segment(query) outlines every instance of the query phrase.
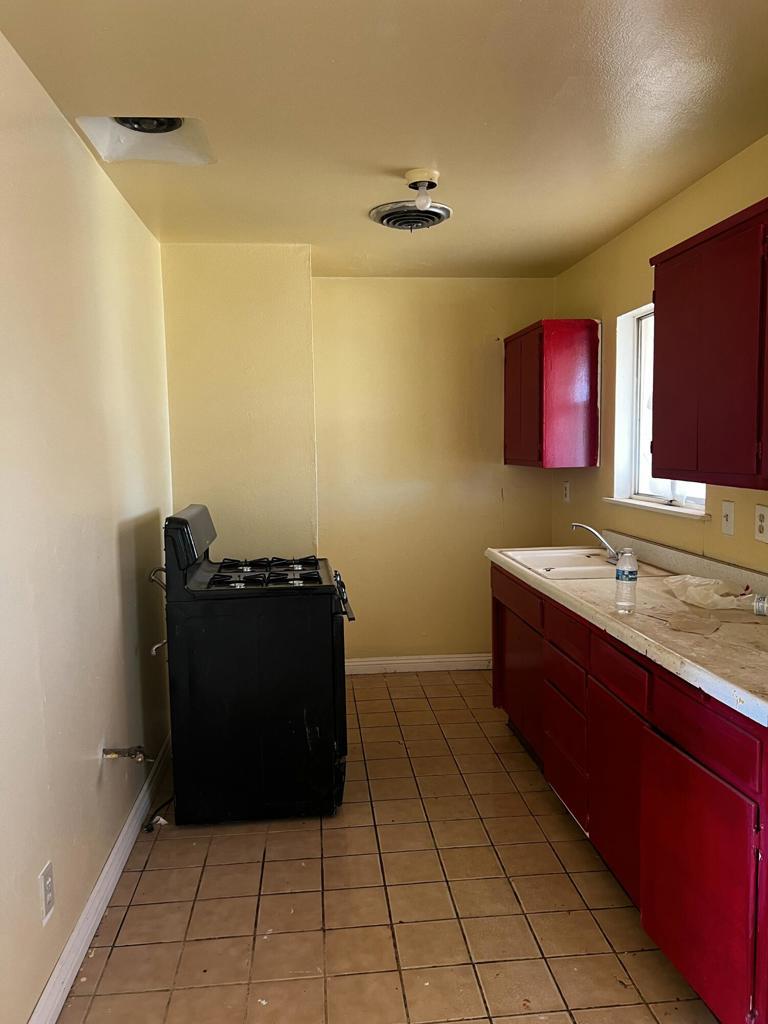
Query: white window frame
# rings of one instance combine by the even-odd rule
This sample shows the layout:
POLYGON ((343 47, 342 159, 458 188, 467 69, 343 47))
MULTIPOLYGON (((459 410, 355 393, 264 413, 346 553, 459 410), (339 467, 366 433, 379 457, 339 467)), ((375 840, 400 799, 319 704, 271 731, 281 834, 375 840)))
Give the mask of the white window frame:
POLYGON ((640 492, 638 484, 639 469, 640 387, 640 333, 642 320, 654 314, 653 304, 648 304, 617 317, 614 460, 614 496, 606 500, 635 507, 673 514, 706 517, 706 497, 688 496, 690 483, 670 480, 671 490, 668 497, 640 492))

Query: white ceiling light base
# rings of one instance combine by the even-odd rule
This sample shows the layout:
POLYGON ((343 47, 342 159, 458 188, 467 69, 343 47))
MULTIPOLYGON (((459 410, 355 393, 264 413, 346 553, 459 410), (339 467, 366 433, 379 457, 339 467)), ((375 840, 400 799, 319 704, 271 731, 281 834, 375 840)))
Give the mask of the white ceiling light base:
POLYGON ((425 183, 429 189, 437 187, 440 175, 439 170, 432 168, 417 168, 405 172, 404 177, 410 188, 417 189, 420 184, 425 183))
POLYGON ((104 162, 133 161, 146 161, 190 165, 201 165, 214 163, 215 159, 202 124, 198 119, 184 118, 182 125, 176 130, 159 134, 141 132, 119 125, 113 117, 97 116, 76 117, 77 125, 91 143, 104 162))

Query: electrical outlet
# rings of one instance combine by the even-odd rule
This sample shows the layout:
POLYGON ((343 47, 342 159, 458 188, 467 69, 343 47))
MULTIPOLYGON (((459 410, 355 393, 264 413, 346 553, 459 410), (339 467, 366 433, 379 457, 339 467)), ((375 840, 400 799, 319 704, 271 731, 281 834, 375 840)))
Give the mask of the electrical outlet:
POLYGON ((569 480, 562 483, 562 500, 566 503, 570 503, 571 497, 570 484, 569 480))
POLYGON ((55 898, 52 863, 49 861, 40 873, 38 877, 40 888, 42 924, 45 925, 49 919, 53 911, 55 902, 55 898))
POLYGON ((755 539, 761 542, 768 543, 768 506, 762 505, 755 505, 755 539))
POLYGON ((735 527, 735 504, 731 501, 722 501, 721 506, 721 531, 724 535, 733 536, 735 527))

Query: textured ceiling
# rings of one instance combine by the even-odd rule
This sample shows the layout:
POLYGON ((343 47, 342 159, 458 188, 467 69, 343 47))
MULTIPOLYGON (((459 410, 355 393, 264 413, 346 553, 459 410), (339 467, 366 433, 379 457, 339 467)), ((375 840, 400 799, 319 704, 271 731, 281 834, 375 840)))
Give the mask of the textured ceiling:
POLYGON ((764 0, 438 0, 372 2, 324 0, 2 0, 0 27, 67 116, 126 114, 184 115, 202 119, 219 162, 203 168, 131 163, 106 165, 107 172, 157 237, 164 241, 311 242, 316 275, 543 275, 566 266, 768 131, 768 8, 764 0), (366 211, 375 204, 411 196, 401 177, 405 169, 434 164, 443 174, 435 198, 455 207, 452 221, 413 236, 370 223, 366 211))

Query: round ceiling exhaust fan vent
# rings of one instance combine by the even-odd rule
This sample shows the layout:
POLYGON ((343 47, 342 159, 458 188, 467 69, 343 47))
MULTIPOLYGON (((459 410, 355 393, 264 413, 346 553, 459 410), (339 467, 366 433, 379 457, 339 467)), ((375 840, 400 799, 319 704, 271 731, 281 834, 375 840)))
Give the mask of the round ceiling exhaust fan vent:
POLYGON ((166 134, 177 130, 183 125, 183 118, 177 117, 164 117, 134 116, 132 117, 114 117, 114 121, 121 126, 143 134, 166 134))
POLYGON ((433 227, 452 217, 452 209, 445 205, 433 202, 429 193, 438 186, 439 172, 433 168, 418 168, 407 172, 404 176, 409 188, 417 192, 417 198, 413 200, 406 200, 387 203, 376 206, 369 211, 369 217, 375 222, 394 229, 412 231, 433 227))
POLYGON ((414 200, 404 200, 383 204, 375 207, 369 211, 369 217, 375 222, 387 227, 402 230, 413 231, 428 228, 444 222, 451 217, 452 211, 450 207, 436 203, 432 203, 427 210, 419 210, 414 200))

